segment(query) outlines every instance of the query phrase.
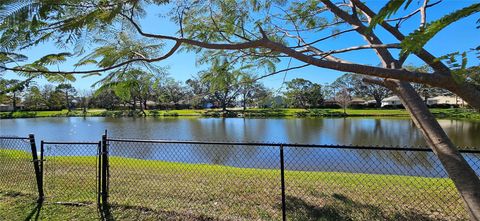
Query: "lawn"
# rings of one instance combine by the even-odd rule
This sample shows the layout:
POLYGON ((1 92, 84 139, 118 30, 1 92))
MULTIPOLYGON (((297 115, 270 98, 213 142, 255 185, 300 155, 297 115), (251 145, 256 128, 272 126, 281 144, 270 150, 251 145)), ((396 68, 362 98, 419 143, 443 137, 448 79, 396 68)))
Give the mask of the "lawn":
MULTIPOLYGON (((114 219, 123 220, 139 219, 148 220, 281 220, 281 199, 279 170, 238 168, 225 166, 200 164, 189 164, 115 157, 110 157, 110 199, 111 207, 108 212, 114 219)), ((285 171, 287 212, 288 220, 455 220, 467 218, 462 203, 449 179, 405 176, 324 172, 285 171)), ((35 183, 29 155, 22 151, 0 150, 0 216, 8 220, 17 220, 37 216, 41 219, 50 220, 90 220, 99 218, 96 205, 96 159, 92 157, 49 157, 45 163, 45 185, 46 201, 39 210, 35 202, 35 183)))

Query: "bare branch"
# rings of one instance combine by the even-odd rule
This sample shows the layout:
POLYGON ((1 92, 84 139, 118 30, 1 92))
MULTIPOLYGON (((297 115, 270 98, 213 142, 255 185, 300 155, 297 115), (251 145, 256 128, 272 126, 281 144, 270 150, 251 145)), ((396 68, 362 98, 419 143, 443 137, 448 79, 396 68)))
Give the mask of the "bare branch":
MULTIPOLYGON (((400 27, 401 23, 402 23, 420 12, 420 8, 417 9, 407 15, 398 18, 386 19, 383 21, 387 22, 398 21, 396 25, 395 25, 397 28, 400 27)), ((436 2, 431 4, 428 4, 424 7, 427 8, 432 7, 442 2, 442 0, 440 0, 436 2)))
MULTIPOLYGON (((328 60, 336 62, 347 63, 351 63, 347 61, 330 55, 332 54, 330 53, 326 53, 319 49, 313 46, 309 45, 308 45, 306 46, 305 46, 305 50, 299 51, 300 52, 310 51, 314 53, 319 56, 322 56, 322 58, 326 58, 328 60)), ((300 42, 298 43, 302 43, 305 45, 306 45, 304 39, 299 36, 290 34, 289 32, 285 31, 281 28, 277 26, 275 27, 280 31, 281 31, 288 37, 296 39, 300 42)))
POLYGON ((292 70, 299 69, 312 65, 310 64, 306 64, 298 66, 297 66, 284 69, 267 74, 254 79, 253 80, 253 81, 257 81, 264 78, 275 75, 280 73, 289 71, 292 70))
POLYGON ((323 38, 318 39, 309 43, 308 43, 301 45, 293 47, 290 48, 298 48, 312 45, 318 43, 318 42, 326 40, 330 38, 335 37, 342 34, 349 32, 355 31, 356 30, 354 27, 353 29, 349 29, 332 34, 323 38))
MULTIPOLYGON (((383 44, 381 40, 377 36, 371 32, 369 32, 366 26, 362 24, 362 22, 336 6, 331 1, 327 0, 321 0, 330 11, 335 15, 339 17, 344 20, 355 28, 358 33, 363 36, 365 40, 371 44, 383 44)), ((394 66, 397 62, 386 48, 376 48, 375 51, 385 67, 390 67, 394 66)))
MULTIPOLYGON (((423 49, 419 52, 415 52, 413 53, 417 56, 430 66, 439 74, 450 75, 450 69, 444 64, 440 61, 434 56, 430 53, 424 49, 423 49)), ((383 28, 389 32, 396 38, 400 41, 402 41, 405 37, 399 30, 399 29, 394 27, 390 25, 386 22, 385 21, 379 24, 383 27, 383 28)), ((376 13, 375 13, 369 8, 359 0, 352 0, 350 1, 354 1, 357 7, 358 8, 364 12, 367 16, 372 17, 376 16, 376 13)))
POLYGON ((363 80, 362 81, 366 83, 373 84, 385 87, 387 87, 384 81, 384 79, 377 79, 366 77, 361 79, 363 80))
POLYGON ((401 45, 398 43, 394 43, 392 44, 373 44, 357 46, 341 49, 328 51, 323 53, 330 54, 334 54, 347 52, 356 50, 367 49, 386 48, 401 48, 401 45))
POLYGON ((428 1, 429 0, 424 0, 423 5, 419 8, 421 16, 420 28, 424 28, 426 24, 426 8, 428 1))

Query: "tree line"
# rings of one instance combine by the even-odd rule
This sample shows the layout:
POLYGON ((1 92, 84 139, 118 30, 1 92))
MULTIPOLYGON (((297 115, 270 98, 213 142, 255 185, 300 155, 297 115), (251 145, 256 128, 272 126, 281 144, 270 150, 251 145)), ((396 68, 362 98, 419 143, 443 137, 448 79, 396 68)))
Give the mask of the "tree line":
MULTIPOLYGON (((148 109, 191 109, 220 108, 224 111, 233 107, 240 107, 245 110, 249 107, 264 108, 275 107, 288 108, 347 108, 355 98, 376 101, 363 107, 380 107, 382 100, 392 95, 391 91, 384 87, 363 81, 361 76, 349 73, 342 75, 330 84, 319 84, 303 78, 297 78, 284 82, 286 88, 280 93, 276 93, 259 82, 247 73, 234 69, 225 63, 213 65, 209 70, 199 72, 197 76, 190 78, 184 82, 178 81, 171 77, 144 72, 140 73, 133 73, 121 81, 97 82, 102 85, 95 90, 78 90, 70 83, 38 85, 25 85, 0 95, 0 103, 11 105, 13 110, 18 110, 21 103, 21 109, 37 111, 44 110, 81 109, 85 111, 89 108, 101 108, 109 110, 125 109, 143 112, 148 109)), ((419 84, 414 84, 414 89, 426 99, 440 95, 451 95, 448 91, 419 84)), ((0 79, 0 88, 6 88, 13 84, 17 84, 19 80, 0 79)))

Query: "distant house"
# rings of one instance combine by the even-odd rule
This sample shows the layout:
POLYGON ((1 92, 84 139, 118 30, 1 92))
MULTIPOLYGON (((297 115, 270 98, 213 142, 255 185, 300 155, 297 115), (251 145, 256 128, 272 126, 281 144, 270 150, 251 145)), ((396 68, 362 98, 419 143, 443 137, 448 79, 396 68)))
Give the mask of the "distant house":
POLYGON ((354 98, 351 100, 351 104, 359 104, 359 105, 367 103, 366 102, 366 100, 359 98, 354 98))
MULTIPOLYGON (((5 111, 3 112, 9 111, 13 111, 13 105, 11 104, 0 104, 0 111, 5 111)), ((21 104, 17 104, 16 107, 17 110, 22 110, 24 109, 24 105, 20 103, 21 104)))
POLYGON ((340 106, 337 101, 330 99, 329 100, 325 100, 323 103, 323 106, 326 108, 340 108, 340 106))
POLYGON ((156 108, 158 106, 157 102, 149 100, 147 100, 146 103, 147 108, 149 109, 156 108))
POLYGON ((368 107, 373 107, 371 108, 376 107, 376 100, 369 100, 365 102, 365 106, 368 107))
POLYGON ((0 104, 0 111, 10 111, 14 108, 10 105, 4 104, 0 104))
POLYGON ((401 100, 396 96, 390 96, 392 97, 388 97, 382 100, 381 105, 381 107, 395 107, 402 106, 401 100))
POLYGON ((435 96, 437 97, 428 98, 427 101, 427 105, 430 106, 448 106, 452 107, 454 106, 459 107, 457 106, 462 106, 466 105, 466 101, 465 103, 462 99, 455 96, 435 96))
POLYGON ((350 106, 353 108, 361 108, 366 106, 366 100, 359 98, 353 98, 350 103, 350 106))

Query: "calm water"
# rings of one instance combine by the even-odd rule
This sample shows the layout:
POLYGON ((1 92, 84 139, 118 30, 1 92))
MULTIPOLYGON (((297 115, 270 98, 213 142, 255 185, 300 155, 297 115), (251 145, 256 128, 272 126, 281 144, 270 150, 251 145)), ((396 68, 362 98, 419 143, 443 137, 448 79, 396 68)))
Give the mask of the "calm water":
MULTIPOLYGON (((35 119, 10 119, 0 120, 0 135, 8 135, 25 136, 29 133, 34 133, 38 140, 57 141, 99 141, 103 132, 107 128, 110 137, 125 138, 230 141, 258 141, 294 143, 406 146, 425 146, 422 135, 409 119, 342 118, 295 119, 189 118, 37 118, 35 119)), ((343 150, 335 149, 301 148, 286 148, 285 153, 286 169, 312 171, 337 171, 445 177, 445 173, 432 153, 420 152, 411 153, 394 151, 343 150)), ((111 155, 134 158, 162 160, 178 162, 218 164, 240 167, 267 168, 278 168, 278 147, 265 147, 178 145, 130 144, 111 142, 111 155)), ((455 143, 460 146, 469 146, 480 147, 480 122, 451 120, 441 120, 440 123, 455 143)), ((97 150, 93 148, 78 148, 74 150, 63 147, 48 147, 46 155, 94 155, 97 150)), ((466 159, 471 163, 480 163, 480 154, 466 154, 466 159)))
MULTIPOLYGON (((260 141, 298 143, 331 144, 377 145, 414 146, 426 146, 422 136, 409 119, 344 118, 304 119, 253 119, 231 118, 224 119, 218 118, 85 118, 72 117, 70 118, 1 119, 0 121, 0 135, 8 135, 25 136, 29 133, 34 133, 39 139, 62 141, 70 140, 85 141, 98 141, 106 128, 111 137, 153 139, 209 140, 222 141, 260 141)), ((439 120, 442 126, 455 143, 460 146, 473 146, 480 147, 480 121, 439 120)))

